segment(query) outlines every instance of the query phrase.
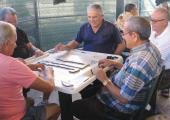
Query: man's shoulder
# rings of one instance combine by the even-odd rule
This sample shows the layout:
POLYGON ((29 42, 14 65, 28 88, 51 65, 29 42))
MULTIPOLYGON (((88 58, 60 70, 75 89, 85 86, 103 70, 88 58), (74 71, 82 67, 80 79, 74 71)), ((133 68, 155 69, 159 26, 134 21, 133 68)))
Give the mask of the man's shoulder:
POLYGON ((22 33, 26 34, 25 31, 18 27, 16 27, 17 33, 22 33))
POLYGON ((113 25, 115 24, 108 21, 104 20, 103 25, 104 23, 105 28, 117 29, 115 25, 113 25))
POLYGON ((83 24, 82 23, 81 28, 85 28, 90 26, 91 25, 87 22, 83 24))

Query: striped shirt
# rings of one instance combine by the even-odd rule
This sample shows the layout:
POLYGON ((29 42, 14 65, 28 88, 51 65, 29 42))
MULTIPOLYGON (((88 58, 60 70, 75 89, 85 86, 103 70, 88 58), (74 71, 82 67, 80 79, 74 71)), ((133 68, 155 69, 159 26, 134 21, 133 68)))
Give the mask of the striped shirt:
POLYGON ((126 60, 123 66, 119 72, 113 76, 112 77, 112 81, 116 86, 120 88, 120 92, 121 96, 129 101, 127 104, 123 104, 117 99, 112 95, 110 94, 108 90, 104 88, 97 94, 97 98, 104 104, 111 108, 115 108, 124 113, 131 113, 136 110, 139 109, 144 101, 144 97, 146 94, 147 89, 149 89, 147 84, 148 84, 150 80, 159 75, 161 71, 161 57, 160 53, 156 47, 152 44, 148 42, 145 43, 132 49, 130 55, 126 60))

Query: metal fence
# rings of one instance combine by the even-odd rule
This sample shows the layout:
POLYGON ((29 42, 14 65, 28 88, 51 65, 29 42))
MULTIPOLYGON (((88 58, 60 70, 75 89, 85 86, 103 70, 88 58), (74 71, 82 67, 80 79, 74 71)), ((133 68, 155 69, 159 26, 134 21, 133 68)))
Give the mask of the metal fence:
MULTIPOLYGON (((53 47, 59 42, 67 42, 73 39, 78 31, 80 27, 83 23, 87 21, 86 12, 86 7, 91 3, 99 3, 102 7, 104 11, 105 19, 112 22, 115 20, 116 10, 116 0, 63 0, 66 2, 60 2, 62 3, 55 4, 55 0, 0 0, 0 7, 6 6, 10 6, 16 9, 19 20, 19 27, 21 27, 28 35, 30 40, 37 46, 43 49, 43 50, 47 50, 53 47)), ((147 8, 149 3, 147 1, 151 1, 152 2, 154 0, 140 0, 142 3, 144 9, 145 7, 145 3, 147 2, 147 8)), ((131 0, 132 3, 133 1, 137 4, 136 0, 131 0)), ((124 2, 126 3, 127 0, 124 2)))

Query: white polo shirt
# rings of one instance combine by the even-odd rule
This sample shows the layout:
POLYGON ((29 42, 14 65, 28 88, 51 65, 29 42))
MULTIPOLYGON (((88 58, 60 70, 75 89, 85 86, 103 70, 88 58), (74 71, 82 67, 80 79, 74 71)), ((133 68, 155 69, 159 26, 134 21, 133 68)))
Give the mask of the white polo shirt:
POLYGON ((164 66, 165 64, 165 69, 170 69, 170 23, 168 23, 168 25, 164 31, 158 36, 155 36, 156 32, 154 31, 152 31, 150 37, 150 41, 156 46, 157 46, 160 51, 163 61, 164 66))

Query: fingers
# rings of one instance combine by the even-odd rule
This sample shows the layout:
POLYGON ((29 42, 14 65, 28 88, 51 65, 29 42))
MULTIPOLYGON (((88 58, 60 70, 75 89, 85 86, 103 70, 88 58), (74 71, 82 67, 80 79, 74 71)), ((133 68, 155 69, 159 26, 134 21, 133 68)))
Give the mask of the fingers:
POLYGON ((107 77, 105 71, 101 68, 99 68, 96 73, 96 78, 100 81, 102 82, 103 81, 106 79, 107 79, 107 77))
POLYGON ((107 59, 103 59, 101 60, 100 60, 98 64, 99 68, 104 68, 109 66, 110 65, 110 61, 107 59))
POLYGON ((44 55, 44 52, 40 50, 36 50, 35 52, 35 56, 38 57, 44 55))
POLYGON ((42 64, 38 63, 36 64, 29 64, 28 66, 31 70, 36 71, 41 71, 45 69, 45 66, 42 64))
POLYGON ((61 43, 60 43, 56 45, 54 49, 55 49, 56 53, 58 51, 62 51, 66 49, 66 45, 65 45, 61 43))

